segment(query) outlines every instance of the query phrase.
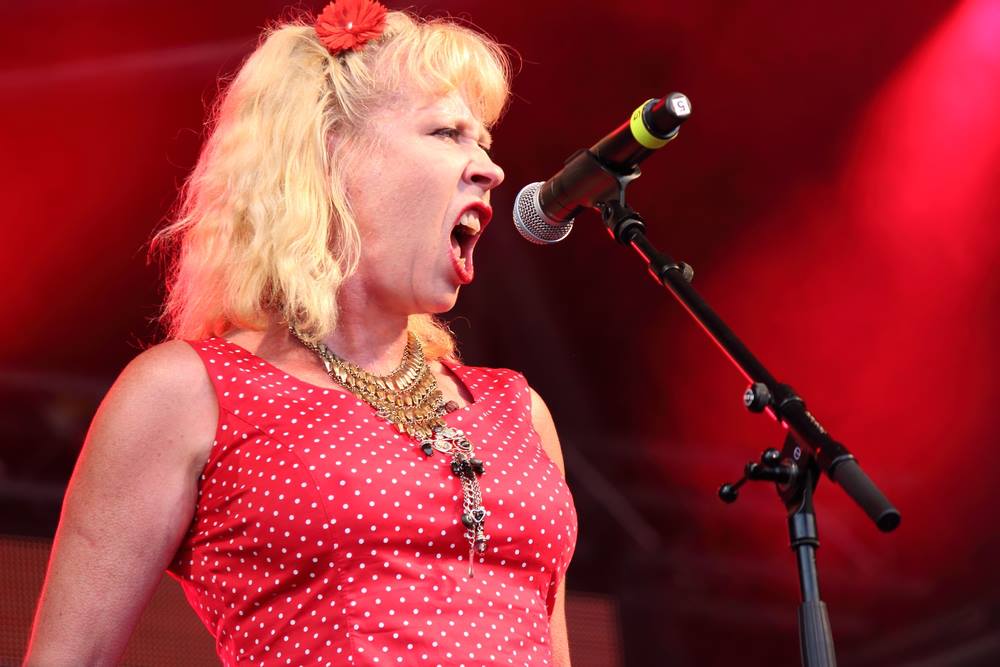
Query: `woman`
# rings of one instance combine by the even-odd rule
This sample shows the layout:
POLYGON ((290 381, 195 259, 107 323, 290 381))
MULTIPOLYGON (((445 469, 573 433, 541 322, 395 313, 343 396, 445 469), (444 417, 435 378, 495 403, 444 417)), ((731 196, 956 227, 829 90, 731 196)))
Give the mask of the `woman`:
POLYGON ((146 351, 125 368, 96 415, 68 491, 26 665, 114 664, 164 568, 175 575, 212 635, 223 664, 569 665, 561 583, 576 540, 576 519, 551 418, 541 399, 512 371, 465 367, 456 360, 453 338, 432 317, 453 307, 460 287, 474 279, 473 248, 491 216, 489 194, 504 178, 489 156, 489 132, 508 99, 507 60, 494 41, 445 21, 424 22, 366 0, 337 0, 313 22, 272 27, 220 99, 210 137, 184 191, 178 217, 157 239, 177 245, 165 313, 173 339, 146 351))

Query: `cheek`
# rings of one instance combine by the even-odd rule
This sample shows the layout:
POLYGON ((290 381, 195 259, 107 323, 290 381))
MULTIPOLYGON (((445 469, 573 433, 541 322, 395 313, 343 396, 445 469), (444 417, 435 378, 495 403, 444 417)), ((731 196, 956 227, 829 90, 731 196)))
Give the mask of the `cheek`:
POLYGON ((394 142, 390 139, 370 155, 362 158, 346 175, 347 194, 357 222, 363 245, 362 252, 368 259, 382 261, 394 253, 401 263, 412 266, 401 254, 433 253, 445 233, 446 220, 458 185, 448 178, 455 171, 423 147, 394 142))

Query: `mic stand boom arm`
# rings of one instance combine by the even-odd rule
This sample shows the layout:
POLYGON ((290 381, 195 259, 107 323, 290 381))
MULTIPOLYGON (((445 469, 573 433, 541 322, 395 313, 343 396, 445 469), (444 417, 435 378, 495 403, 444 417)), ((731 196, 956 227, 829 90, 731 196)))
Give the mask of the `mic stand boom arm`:
POLYGON ((892 531, 900 522, 900 514, 861 468, 846 447, 833 439, 812 413, 806 407, 804 400, 787 385, 778 382, 774 377, 692 287, 693 270, 687 264, 681 263, 655 248, 645 235, 645 225, 641 216, 624 203, 624 186, 639 174, 635 173, 623 177, 608 171, 610 176, 621 183, 617 199, 598 203, 605 224, 616 241, 632 249, 646 262, 650 274, 673 294, 751 383, 744 395, 744 404, 753 412, 767 412, 786 428, 806 454, 815 459, 821 471, 840 486, 883 531, 892 531))
POLYGON ((885 533, 894 530, 900 522, 900 514, 862 469, 846 447, 833 439, 819 421, 806 407, 805 401, 787 385, 779 382, 773 376, 691 286, 694 269, 655 248, 646 236, 643 218, 625 203, 626 186, 641 174, 638 167, 625 174, 609 168, 588 151, 587 155, 609 176, 607 197, 595 204, 608 230, 617 242, 633 249, 643 260, 654 279, 669 290, 751 383, 744 395, 744 404, 752 412, 767 412, 789 431, 782 450, 770 449, 764 452, 759 463, 748 463, 744 477, 738 483, 723 485, 718 494, 726 502, 735 501, 739 487, 747 480, 775 482, 787 511, 791 545, 796 554, 802 600, 798 613, 801 657, 804 667, 835 667, 836 659, 826 607, 820 598, 814 554, 819 544, 813 502, 813 491, 821 473, 837 483, 885 533))

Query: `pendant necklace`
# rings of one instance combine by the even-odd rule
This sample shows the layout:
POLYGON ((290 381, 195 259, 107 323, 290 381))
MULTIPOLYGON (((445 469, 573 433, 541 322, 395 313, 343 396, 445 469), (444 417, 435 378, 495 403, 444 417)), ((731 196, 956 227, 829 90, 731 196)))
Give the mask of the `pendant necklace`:
POLYGON ((472 443, 461 429, 448 426, 442 416, 458 407, 453 401, 445 402, 427 362, 419 339, 410 331, 401 364, 387 375, 375 375, 337 356, 325 344, 310 342, 291 324, 288 330, 298 341, 320 358, 329 377, 375 409, 378 416, 393 424, 399 431, 417 440, 424 455, 429 458, 437 451, 449 457, 451 473, 460 480, 462 492, 461 522, 465 529, 464 536, 469 544, 469 578, 473 578, 473 566, 476 556, 485 554, 490 537, 485 532, 487 512, 483 505, 479 478, 484 472, 484 463, 476 457, 472 443))

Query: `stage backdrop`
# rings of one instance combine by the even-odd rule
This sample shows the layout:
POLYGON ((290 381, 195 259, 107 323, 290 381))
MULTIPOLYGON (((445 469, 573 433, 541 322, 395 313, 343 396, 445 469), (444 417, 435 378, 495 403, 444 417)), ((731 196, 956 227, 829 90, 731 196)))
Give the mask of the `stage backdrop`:
MULTIPOLYGON (((818 488, 820 582, 843 665, 985 665, 1000 662, 1000 584, 993 473, 1000 461, 997 432, 1000 224, 1000 4, 994 0, 916 0, 908 3, 662 2, 490 3, 457 0, 422 3, 420 12, 461 16, 502 40, 519 56, 512 105, 496 133, 495 157, 508 176, 494 198, 497 214, 476 255, 477 277, 450 318, 468 362, 521 369, 548 403, 559 427, 581 522, 580 542, 568 579, 571 590, 612 598, 620 609, 627 665, 795 664, 798 591, 782 508, 767 485, 746 488, 735 506, 723 506, 714 494, 765 447, 781 445, 783 430, 741 408, 744 379, 627 250, 613 245, 595 214, 582 215, 566 242, 542 249, 518 238, 507 213, 520 186, 552 175, 569 155, 615 129, 641 101, 677 90, 690 96, 694 113, 675 141, 649 160, 629 192, 656 245, 695 268, 694 284, 777 377, 795 387, 830 432, 848 446, 903 513, 902 526, 884 535, 826 479, 818 488)), ((146 262, 146 243, 167 214, 201 144, 205 107, 252 47, 261 26, 287 12, 283 1, 6 2, 0 10, 0 180, 4 195, 0 332, 0 532, 51 536, 62 490, 97 400, 130 357, 157 340, 158 267, 146 262)))

